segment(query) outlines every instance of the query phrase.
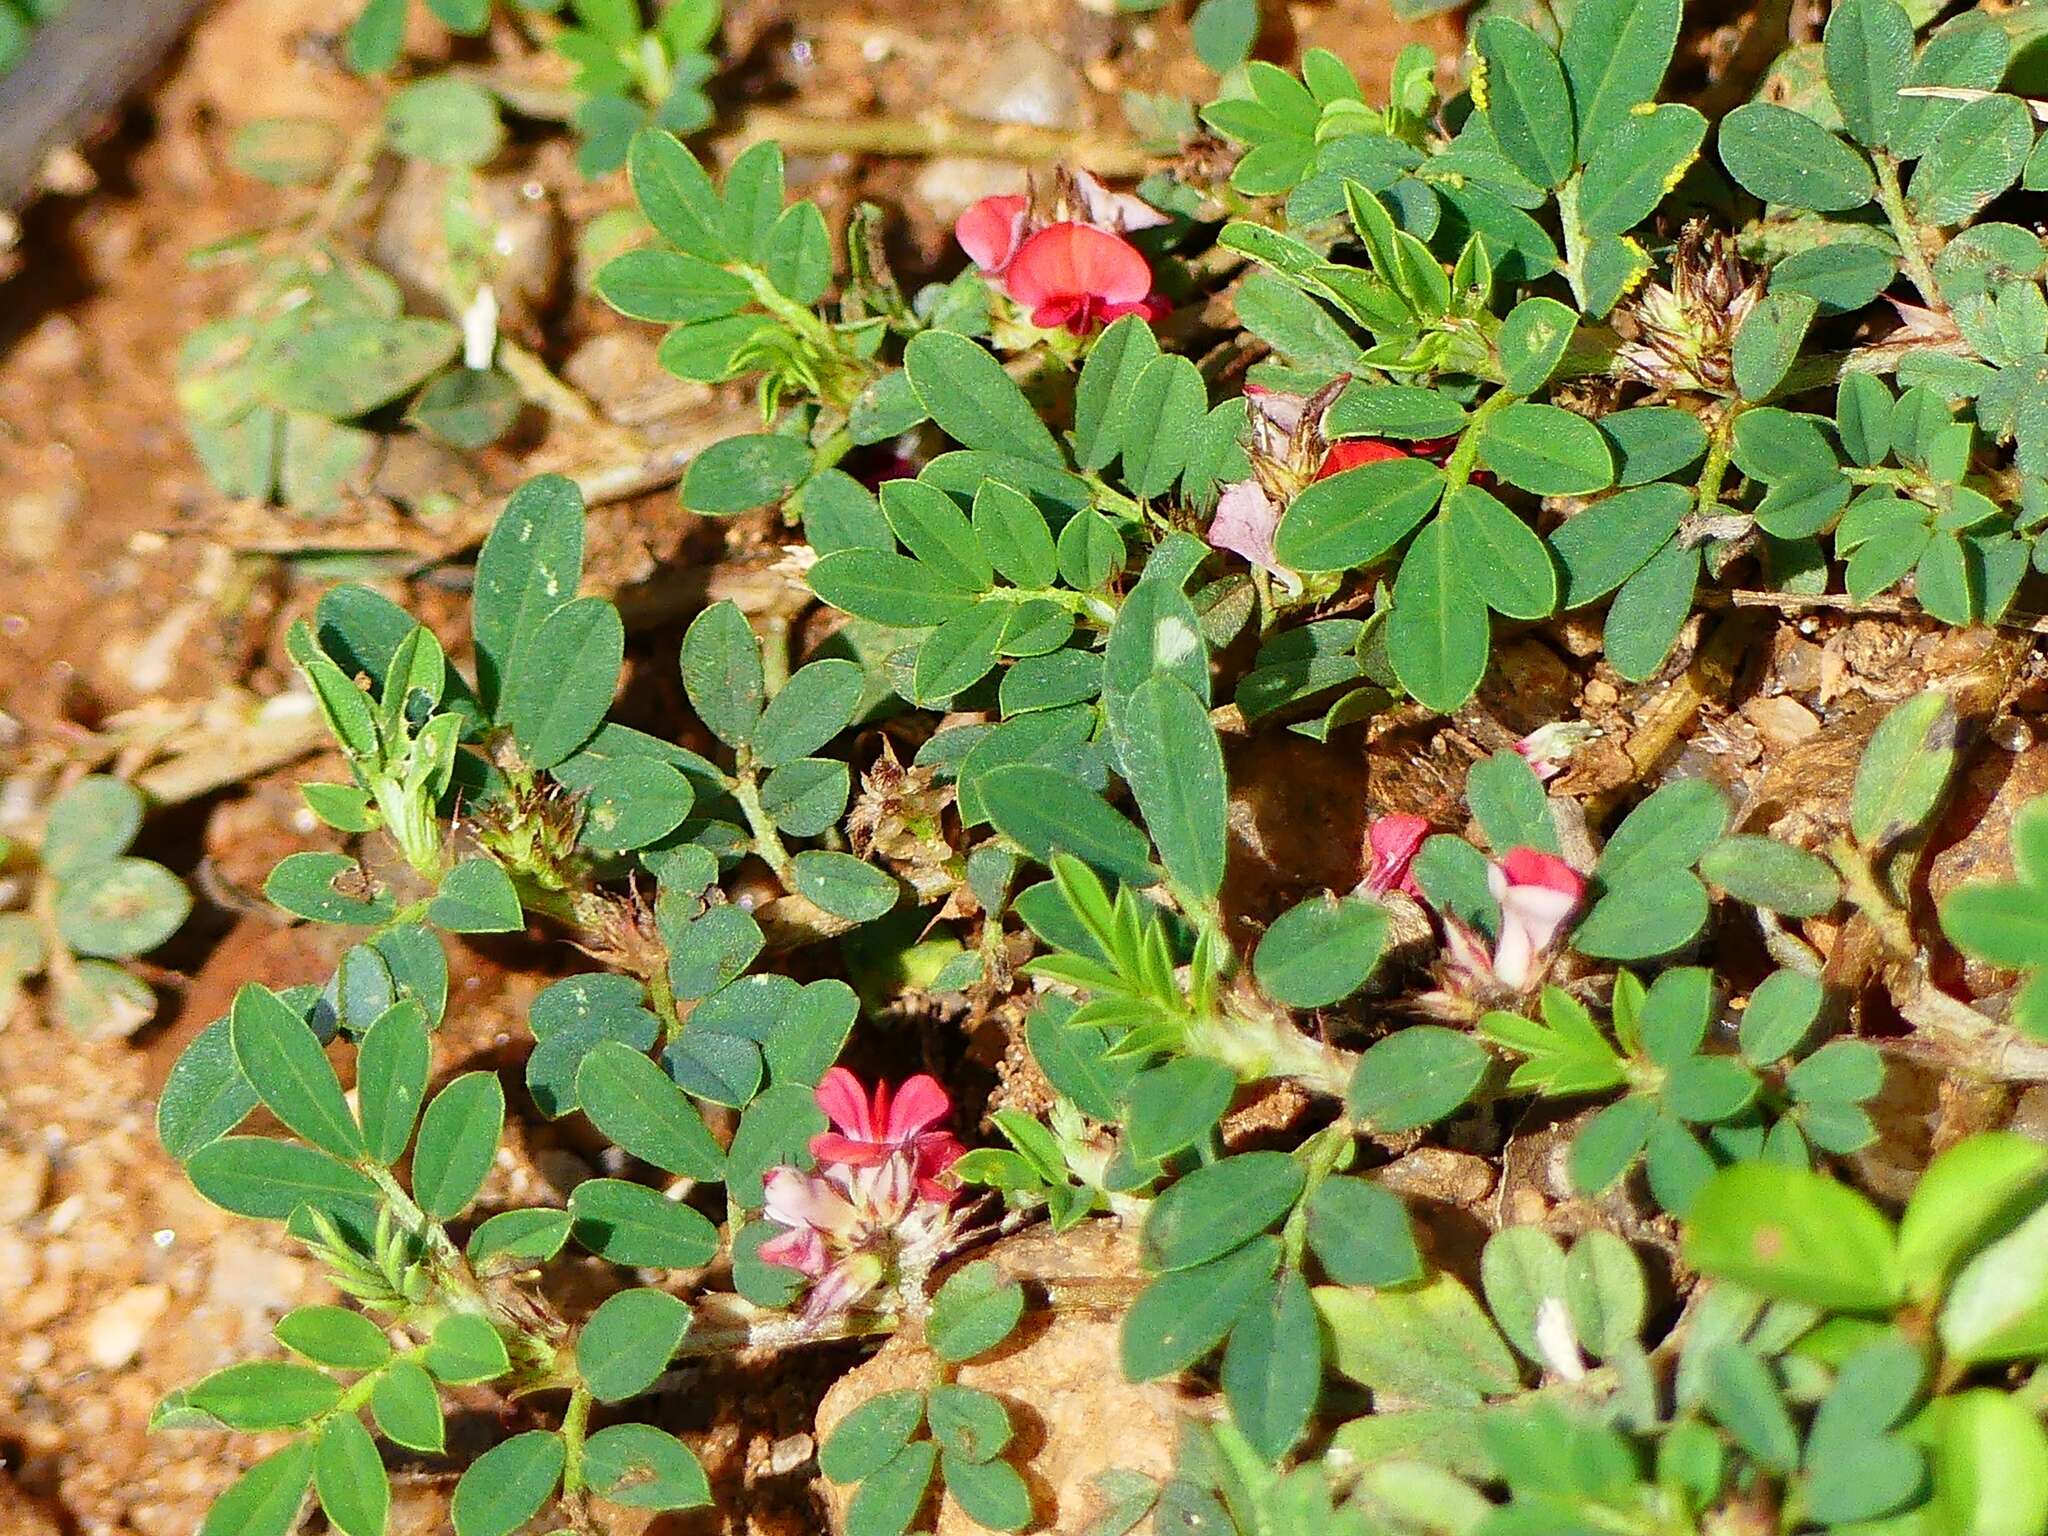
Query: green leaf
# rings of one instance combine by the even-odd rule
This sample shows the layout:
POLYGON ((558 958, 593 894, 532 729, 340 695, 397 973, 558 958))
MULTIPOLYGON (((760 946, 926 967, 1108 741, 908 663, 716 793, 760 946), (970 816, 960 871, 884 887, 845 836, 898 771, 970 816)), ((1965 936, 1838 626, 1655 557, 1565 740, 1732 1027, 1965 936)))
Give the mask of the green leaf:
POLYGON ((1594 872, 1612 890, 1678 869, 1690 868, 1721 835, 1729 815, 1725 794, 1708 779, 1677 779, 1660 787, 1631 811, 1603 849, 1594 872))
POLYGON ((2048 1433, 2018 1397, 1990 1388, 1977 1388, 1941 1398, 1934 1421, 1934 1497, 1940 1529, 1962 1536, 2036 1536, 2048 1527, 2048 1433))
POLYGON ((1301 1163, 1284 1153, 1268 1151, 1229 1157, 1195 1170, 1171 1186, 1148 1210, 1141 1235, 1141 1250, 1147 1265, 1158 1272, 1188 1269, 1216 1258, 1257 1236, 1291 1210, 1305 1183, 1301 1163))
POLYGON ((426 912, 427 921, 450 932, 467 933, 517 932, 525 926, 523 906, 509 876, 495 859, 481 855, 458 863, 443 879, 426 912))
POLYGON ((591 1489, 600 1499, 630 1508, 668 1510, 695 1508, 710 1504, 712 1497, 706 1474, 694 1453, 674 1436, 646 1424, 625 1423, 611 1426, 591 1436, 584 1447, 584 1467, 591 1489))
POLYGON ((310 1147, 258 1136, 226 1136, 197 1149, 187 1162, 186 1173, 199 1193, 213 1204, 237 1214, 270 1220, 285 1221, 302 1203, 324 1210, 347 1206, 362 1211, 376 1208, 377 1190, 369 1180, 327 1154, 310 1147))
POLYGON ((1467 800, 1489 845, 1501 856, 1518 846, 1553 853, 1562 852, 1547 795, 1527 760, 1511 749, 1503 749, 1474 765, 1468 773, 1466 788, 1467 800))
POLYGON ((2017 180, 2034 142, 2033 122, 2027 107, 2017 96, 1993 95, 1965 103, 1946 121, 1915 168, 1905 190, 1914 212, 1928 223, 1945 226, 1964 223, 2017 180))
POLYGON ((268 1430, 300 1426, 331 1410, 340 1399, 342 1388, 332 1376, 308 1366, 283 1361, 250 1361, 217 1371, 186 1390, 187 1403, 231 1428, 243 1430, 268 1430))
POLYGON ((1009 1442, 1013 1433, 1008 1413, 1001 1400, 987 1393, 949 1383, 932 1388, 926 1401, 933 1437, 947 1454, 967 1462, 982 1463, 996 1458, 1009 1442))
POLYGON ((1957 720, 1954 703, 1944 691, 1929 689, 1911 697, 1894 708, 1877 727, 1859 764, 1850 803, 1850 825, 1853 835, 1867 850, 1880 850, 1925 825, 1941 801, 1956 759, 1957 720))
POLYGON ((1320 1393, 1322 1372, 1320 1324, 1312 1296, 1298 1269, 1284 1271, 1270 1290, 1247 1305, 1232 1330, 1225 1351, 1220 1376, 1233 1423, 1259 1454, 1274 1461, 1284 1456, 1303 1435, 1320 1393))
POLYGON ((294 1440, 250 1467, 213 1503, 198 1536, 285 1536, 299 1521, 305 1496, 313 1476, 314 1445, 309 1439, 294 1440))
POLYGON ((99 865, 127 851, 143 824, 144 805, 141 795, 126 782, 103 775, 91 775, 79 780, 49 804, 38 859, 45 872, 60 878, 73 870, 99 865))
POLYGON ((891 874, 851 855, 827 850, 808 850, 795 856, 791 873, 798 892, 830 914, 856 922, 871 922, 893 909, 901 897, 901 887, 891 874))
POLYGON ((1384 1287, 1410 1284, 1421 1277, 1424 1268, 1405 1206, 1393 1192, 1359 1177, 1330 1177, 1318 1185, 1308 1204, 1307 1243, 1329 1279, 1339 1284, 1384 1287))
MULTIPOLYGON (((812 590, 821 600, 854 616, 898 628, 934 626, 969 611, 977 601, 975 593, 952 583, 922 563, 892 552, 863 548, 841 550, 822 556, 807 574, 812 590)), ((1062 534, 1061 548, 1065 548, 1065 537, 1081 519, 1077 517, 1062 534)))
POLYGON ((1501 17, 1487 17, 1473 29, 1473 46, 1483 66, 1483 91, 1475 84, 1474 98, 1483 105, 1500 150, 1522 175, 1540 187, 1560 187, 1577 162, 1572 102, 1557 55, 1536 34, 1518 22, 1501 17))
POLYGON ((1841 882, 1831 866, 1818 855, 1766 836, 1743 835, 1723 838, 1708 848, 1699 861, 1700 876, 1750 905, 1794 917, 1817 916, 1831 910, 1841 898, 1841 882))
POLYGON ((317 1438, 314 1465, 314 1483, 323 1511, 339 1536, 384 1536, 391 1498, 389 1478, 373 1438, 353 1411, 331 1420, 317 1438))
POLYGON ((425 1369, 411 1361, 399 1360, 381 1370, 371 1392, 372 1416, 380 1432, 396 1444, 431 1454, 441 1454, 446 1442, 437 1389, 425 1369))
POLYGON ((1547 382, 1571 339, 1578 319, 1577 312, 1555 300, 1539 297, 1522 300, 1505 318, 1495 341, 1505 387, 1516 395, 1533 395, 1547 382))
POLYGON ((412 1167, 413 1196, 429 1217, 444 1221, 458 1214, 476 1195, 493 1162, 504 1121, 504 1095, 495 1073, 477 1070, 458 1077, 434 1098, 421 1121, 412 1167))
POLYGON ((1887 140, 1913 60, 1913 23, 1896 0, 1844 0, 1831 11, 1822 38, 1829 92, 1851 137, 1867 146, 1881 147, 1887 140))
POLYGON ((1610 134, 1636 120, 1635 108, 1655 97, 1676 46, 1682 0, 1580 0, 1571 12, 1559 52, 1569 87, 1579 146, 1587 159, 1597 152, 1610 134))
POLYGON ((1880 1312, 1897 1305, 1904 1291, 1896 1241, 1890 1222, 1860 1193, 1809 1170, 1765 1163, 1742 1163, 1717 1172, 1692 1203, 1683 1239, 1685 1262, 1709 1277, 1741 1284, 1766 1296, 1847 1312, 1880 1312))
POLYGON ((777 433, 758 433, 727 437, 714 442, 698 452, 686 470, 681 489, 682 505, 689 510, 706 516, 729 516, 782 502, 809 474, 813 460, 812 451, 801 439, 777 433))
POLYGON ((1767 1469, 1787 1473, 1798 1463, 1799 1435, 1768 1367, 1752 1348, 1738 1342, 1719 1343, 1706 1357, 1704 1388, 1705 1404, 1742 1449, 1767 1469))
POLYGON ((710 178, 694 155, 671 133, 648 129, 634 136, 628 156, 629 177, 636 201, 648 221, 665 240, 688 253, 719 264, 734 258, 725 238, 722 206, 710 178))
POLYGON ((492 160, 503 146, 505 133, 496 98, 480 84, 451 76, 435 76, 406 85, 386 102, 383 124, 391 149, 406 157, 457 169, 475 169, 492 160))
POLYGON ((955 1363, 986 1353, 1008 1337, 1021 1317, 1024 1299, 1021 1286, 991 1260, 981 1260, 954 1271, 933 1295, 926 1327, 926 1341, 941 1359, 955 1363))
POLYGON ((83 957, 126 958, 157 948, 181 927, 192 909, 192 896, 175 875, 158 863, 138 857, 119 857, 72 867, 57 886, 54 913, 58 933, 70 951, 83 957))
POLYGON ((273 1331, 281 1344, 319 1364, 346 1370, 372 1370, 384 1365, 391 1357, 393 1348, 381 1329, 367 1316, 338 1306, 314 1305, 298 1307, 281 1318, 273 1331))
POLYGON ((174 1159, 183 1162, 204 1145, 235 1128, 260 1101, 235 1060, 231 1038, 231 1019, 224 1017, 213 1022, 194 1038, 175 1062, 158 1097, 156 1126, 160 1143, 174 1159))
POLYGON ((594 1045, 577 1072, 577 1091, 582 1108, 595 1127, 630 1154, 676 1175, 705 1180, 718 1178, 724 1160, 696 1108, 656 1065, 628 1045, 608 1040, 594 1045))
POLYGON ((514 492, 481 549, 476 566, 472 608, 479 694, 488 708, 496 705, 517 646, 536 632, 544 619, 575 596, 582 573, 585 519, 583 497, 574 482, 560 475, 544 475, 525 482, 514 492))
POLYGON ((1313 483, 1293 499, 1276 528, 1275 549, 1278 561, 1301 572, 1338 571, 1370 565, 1388 552, 1428 516, 1443 493, 1443 472, 1425 459, 1405 457, 1366 464, 1313 483))
POLYGON ((1819 307, 1816 301, 1802 293, 1773 291, 1761 298, 1741 321, 1732 348, 1733 377, 1739 394, 1748 401, 1761 401, 1781 384, 1796 357, 1819 307))
POLYGON ((919 649, 913 673, 912 692, 919 703, 939 707, 980 680, 995 668, 1002 640, 1015 611, 1010 604, 985 601, 945 621, 919 649))
POLYGON ((1627 961, 1653 958, 1676 952, 1697 937, 1707 924, 1710 906, 1706 890, 1695 877, 1681 869, 1667 869, 1660 873, 1610 887, 1572 931, 1571 947, 1583 955, 1627 961))
POLYGON ((760 646, 740 609, 728 600, 706 607, 692 622, 685 636, 679 658, 684 689, 700 721, 726 744, 736 748, 748 743, 763 712, 765 685, 760 646))
POLYGON ((976 494, 973 502, 972 531, 986 559, 1009 581, 1022 588, 1049 588, 1057 581, 1055 544, 1043 513, 1029 497, 997 481, 988 480, 976 494))
POLYGON ((904 351, 904 368, 922 404, 940 428, 965 447, 993 450, 1060 467, 1065 458, 1043 421, 999 363, 984 347, 959 333, 932 330, 914 336, 904 351))
POLYGON ((1099 471, 1107 467, 1120 451, 1129 398, 1138 377, 1148 363, 1161 354, 1147 318, 1134 314, 1115 321, 1102 332, 1087 355, 1076 387, 1074 441, 1077 461, 1084 470, 1099 471))
POLYGON ((1465 1034, 1434 1025, 1409 1025, 1379 1040, 1361 1055, 1346 1096, 1351 1117, 1381 1134, 1393 1134, 1442 1120, 1467 1101, 1487 1072, 1487 1052, 1465 1034))
POLYGON ((1271 1282, 1280 1262, 1280 1240, 1262 1236, 1207 1264, 1165 1275, 1148 1286, 1123 1319, 1120 1354, 1126 1377, 1134 1382, 1151 1380, 1187 1369, 1212 1351, 1271 1282))
POLYGON ((1228 73, 1246 60, 1259 34, 1260 12, 1256 0, 1201 0, 1190 19, 1190 35, 1198 58, 1209 68, 1219 74, 1228 73))
POLYGON ((317 1037, 303 1019, 267 988, 251 982, 237 991, 230 1017, 230 1036, 240 1071, 266 1105, 284 1124, 311 1143, 345 1161, 363 1155, 363 1139, 317 1037))
POLYGON ((331 420, 359 417, 408 393, 455 358, 461 345, 461 329, 446 321, 426 317, 376 317, 335 319, 294 331, 276 344, 267 372, 267 403, 331 420))
POLYGON ((1563 1300, 1565 1256, 1555 1236, 1535 1226, 1511 1226, 1488 1238, 1481 1255, 1482 1287, 1487 1306, 1505 1337, 1529 1359, 1542 1364, 1546 1356, 1537 1334, 1538 1318, 1544 1303, 1563 1300))
POLYGON ((1328 1286, 1315 1288, 1314 1299, 1328 1329, 1334 1366, 1341 1374, 1371 1389, 1424 1405, 1477 1407, 1483 1399, 1520 1390, 1519 1370, 1506 1344, 1471 1293, 1452 1276, 1440 1273, 1419 1286, 1372 1291, 1328 1286))
POLYGON ((1128 1112, 1125 1121, 1130 1154, 1142 1163, 1157 1162, 1204 1139, 1228 1107, 1236 1086, 1235 1076, 1227 1066, 1210 1058, 1178 1057, 1136 1074, 1125 1095, 1128 1112))
POLYGON ((1222 887, 1226 852, 1227 788, 1221 743, 1202 699, 1175 677, 1162 673, 1151 676, 1130 695, 1122 713, 1121 772, 1130 786, 1169 875, 1198 899, 1213 899, 1222 887))
POLYGON ((1478 445, 1479 462, 1511 485, 1538 495, 1580 495, 1606 488, 1614 478, 1613 455, 1597 427, 1583 417, 1554 406, 1516 402, 1497 412, 1482 425, 1478 445))
POLYGON ((883 1468, 908 1445, 923 1419, 927 1395, 913 1388, 884 1392, 866 1400, 842 1418, 826 1438, 819 1455, 819 1469, 828 1480, 843 1484, 860 1482, 883 1468))
POLYGON ((552 612, 518 648, 503 690, 500 712, 531 768, 550 768, 581 746, 599 726, 610 706, 623 664, 624 631, 617 609, 602 598, 576 598, 552 612))
POLYGON ((924 1503, 937 1460, 937 1449, 930 1441, 917 1441, 909 1444, 886 1463, 863 1479, 847 1509, 846 1536, 903 1536, 924 1503))
POLYGON ((569 1213, 547 1207, 506 1210, 486 1219, 472 1230, 464 1251, 472 1266, 481 1266, 488 1260, 508 1261, 519 1260, 542 1262, 555 1256, 567 1241, 570 1230, 569 1213))
POLYGON ((691 1325, 691 1311, 687 1304, 664 1291, 646 1287, 615 1293, 598 1306, 577 1336, 575 1354, 578 1373, 595 1398, 602 1402, 619 1402, 648 1390, 665 1370, 691 1325))
POLYGON ((973 592, 987 591, 994 581, 991 561, 981 547, 970 521, 950 495, 937 486, 919 481, 901 478, 884 482, 879 502, 887 522, 912 556, 949 582, 973 592))
POLYGON ((487 1319, 475 1313, 454 1313, 436 1323, 423 1356, 423 1364, 440 1381, 451 1384, 470 1384, 496 1379, 510 1370, 509 1355, 502 1337, 487 1319))
POLYGON ((718 1230, 705 1216, 690 1207, 643 1186, 616 1179, 588 1179, 577 1186, 570 1196, 569 1211, 576 1242, 614 1263, 632 1267, 683 1269, 701 1267, 714 1259, 718 1248, 718 1230))
POLYGON ((1706 120, 1692 107, 1666 103, 1647 113, 1632 113, 1620 121, 1588 162, 1581 179, 1577 208, 1579 224, 1586 236, 1603 243, 1627 232, 1651 214, 1676 185, 1697 157, 1707 130, 1706 120))
POLYGON ((984 809, 996 828, 1044 864, 1057 852, 1068 853, 1114 878, 1139 887, 1151 885, 1157 879, 1144 835, 1103 799, 1071 776, 1036 763, 1002 765, 984 774, 977 785, 984 809))
POLYGON ((1845 142, 1803 114, 1766 102, 1751 102, 1736 109, 1721 121, 1717 143, 1723 164, 1736 181, 1762 201, 1823 212, 1840 212, 1862 207, 1872 199, 1877 186, 1868 162, 1845 142))
POLYGON ((1325 895, 1307 899, 1281 914, 1259 940, 1252 964, 1259 987, 1276 1001, 1294 1008, 1315 1008, 1335 1003, 1357 991, 1372 974, 1384 950, 1390 930, 1387 912, 1373 902, 1325 895))
POLYGON ((1206 388, 1194 361, 1180 356, 1161 356, 1150 361, 1138 377, 1125 413, 1121 435, 1123 479, 1132 492, 1143 499, 1164 495, 1179 476, 1207 408, 1206 388))
POLYGON ((488 1450, 463 1473, 452 1500, 451 1515, 456 1536, 508 1536, 538 1512, 554 1492, 566 1461, 566 1449, 559 1434, 535 1429, 515 1436, 488 1450))
POLYGON ((1692 500, 1684 487, 1673 484, 1650 484, 1607 497, 1569 519, 1548 540, 1563 570, 1562 606, 1568 609, 1587 605, 1617 588, 1668 544, 1692 500))
POLYGON ((1394 583, 1394 607, 1386 626, 1386 648, 1398 680, 1418 702, 1447 714, 1462 706, 1477 689, 1488 665, 1491 631, 1485 607, 1466 575, 1468 566, 1452 536, 1450 520, 1441 517, 1427 524, 1412 542, 1394 583))

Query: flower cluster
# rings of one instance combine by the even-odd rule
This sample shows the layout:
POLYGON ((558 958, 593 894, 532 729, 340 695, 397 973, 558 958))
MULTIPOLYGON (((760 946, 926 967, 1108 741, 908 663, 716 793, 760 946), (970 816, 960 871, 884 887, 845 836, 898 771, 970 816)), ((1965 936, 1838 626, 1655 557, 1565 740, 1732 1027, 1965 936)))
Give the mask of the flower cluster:
MULTIPOLYGON (((1446 956, 1461 993, 1495 986, 1524 992, 1542 978, 1560 938, 1584 899, 1586 878, 1558 856, 1519 846, 1488 866, 1488 885, 1501 910, 1500 931, 1492 951, 1458 918, 1443 913, 1446 956)), ((1425 818, 1405 813, 1378 817, 1367 827, 1368 872, 1360 888, 1366 895, 1383 896, 1396 891, 1421 900, 1411 866, 1431 831, 1425 818)))
POLYGON ((1133 195, 1113 192, 1085 171, 1059 173, 1048 187, 1021 194, 985 197, 962 214, 955 226, 956 237, 989 284, 1027 312, 1033 325, 1048 329, 1063 327, 1077 335, 1131 313, 1159 319, 1169 308, 1154 292, 1152 268, 1143 253, 1123 238, 1125 232, 1164 225, 1167 217, 1133 195))
POLYGON ((951 1204, 956 1189, 945 1176, 965 1148, 940 1124, 950 1112, 950 1099, 930 1075, 913 1076, 892 1094, 888 1084, 879 1084, 871 1097, 850 1071, 835 1066, 821 1080, 815 1095, 833 1128, 812 1138, 809 1149, 818 1168, 807 1174, 788 1166, 771 1169, 765 1180, 766 1216, 787 1230, 761 1245, 762 1261, 796 1270, 812 1281, 804 1316, 813 1321, 846 1311, 898 1274, 928 1270, 953 1231, 951 1204))

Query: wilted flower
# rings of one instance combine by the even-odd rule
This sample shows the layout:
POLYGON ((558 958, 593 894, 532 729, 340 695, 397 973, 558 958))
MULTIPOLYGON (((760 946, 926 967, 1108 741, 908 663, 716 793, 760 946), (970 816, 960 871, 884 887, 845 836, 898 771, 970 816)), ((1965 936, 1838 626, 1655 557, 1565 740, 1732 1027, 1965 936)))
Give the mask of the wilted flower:
POLYGON ((1733 387, 1732 344, 1742 322, 1763 295, 1767 275, 1741 258, 1733 238, 1696 219, 1683 227, 1670 259, 1670 286, 1653 282, 1615 312, 1614 325, 1626 342, 1616 353, 1617 370, 1667 393, 1694 391, 1725 393, 1733 387))
POLYGON ((1599 736, 1598 728, 1588 724, 1573 722, 1551 722, 1529 733, 1513 744, 1513 751, 1524 758, 1540 782, 1547 782, 1558 774, 1581 747, 1599 736))
POLYGON ((1033 194, 983 198, 961 215, 955 226, 956 237, 988 281, 1029 313, 1032 324, 1047 328, 1063 326, 1078 335, 1127 314, 1164 315, 1167 306, 1153 294, 1152 271, 1144 255, 1122 237, 1126 231, 1163 225, 1167 217, 1132 195, 1112 192, 1085 171, 1060 173, 1045 187, 1034 186, 1033 194))
POLYGON ((1367 894, 1378 896, 1398 891, 1420 900, 1421 893, 1412 873, 1413 862, 1431 831, 1430 823, 1424 817, 1408 814, 1389 814, 1375 819, 1369 824, 1367 836, 1369 868, 1364 884, 1367 894))
POLYGON ((1489 866, 1487 884, 1501 908, 1501 927, 1491 962, 1492 973, 1500 984, 1516 990, 1527 988, 1538 975, 1562 929, 1577 910, 1584 893, 1585 878, 1559 857, 1528 848, 1515 848, 1502 860, 1489 866))
POLYGON ((930 1076, 913 1077, 894 1093, 879 1084, 871 1097, 850 1071, 834 1067, 816 1089, 817 1100, 837 1129, 814 1136, 810 1148, 820 1167, 810 1175, 786 1166, 770 1170, 764 1180, 765 1216, 787 1230, 760 1246, 761 1261, 799 1271, 813 1281, 804 1314, 813 1321, 852 1307, 893 1276, 926 1271, 937 1260, 954 1227, 950 1207, 954 1192, 940 1177, 964 1151, 948 1132, 931 1128, 951 1110, 948 1095, 930 1076))

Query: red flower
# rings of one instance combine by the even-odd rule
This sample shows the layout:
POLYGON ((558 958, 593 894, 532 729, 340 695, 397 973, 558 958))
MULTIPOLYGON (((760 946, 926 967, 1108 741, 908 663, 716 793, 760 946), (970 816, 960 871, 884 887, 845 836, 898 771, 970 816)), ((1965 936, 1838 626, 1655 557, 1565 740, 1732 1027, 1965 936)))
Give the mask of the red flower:
POLYGON ((1367 835, 1370 865, 1365 884, 1368 893, 1380 896, 1396 889, 1419 900, 1421 893, 1412 873, 1412 863, 1431 832, 1430 823, 1424 817, 1407 814, 1389 814, 1372 820, 1367 835))
POLYGON ((1032 324, 1045 328, 1064 326, 1076 334, 1085 334, 1096 325, 1133 313, 1156 317, 1161 312, 1150 298, 1153 277, 1145 257, 1121 237, 1077 222, 1052 225, 1028 237, 1016 252, 1004 274, 1004 285, 1010 297, 1029 311, 1032 324))
POLYGON ((871 1100, 856 1077, 844 1068, 828 1070, 816 1089, 816 1100, 836 1129, 812 1137, 809 1150, 816 1161, 857 1168, 878 1166, 904 1150, 912 1155, 918 1192, 925 1200, 948 1201, 953 1192, 938 1179, 965 1150, 947 1130, 930 1129, 950 1113, 950 1099, 936 1079, 922 1074, 909 1079, 893 1095, 887 1084, 878 1084, 871 1100))
POLYGON ((1343 439, 1331 445, 1314 477, 1318 481, 1366 464, 1415 456, 1401 446, 1380 439, 1343 439))

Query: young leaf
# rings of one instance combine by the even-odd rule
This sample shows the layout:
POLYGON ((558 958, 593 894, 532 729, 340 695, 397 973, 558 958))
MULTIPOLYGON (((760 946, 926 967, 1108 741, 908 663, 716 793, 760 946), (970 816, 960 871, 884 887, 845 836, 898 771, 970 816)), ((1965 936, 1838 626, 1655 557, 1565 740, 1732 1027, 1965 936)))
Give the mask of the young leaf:
POLYGON ((1227 794, 1222 746, 1202 699, 1176 678, 1162 673, 1150 677, 1129 696, 1122 713, 1121 766, 1169 875, 1200 899, 1213 899, 1222 887, 1226 849, 1227 794))
POLYGON ((763 712, 765 685, 760 646, 740 609, 728 600, 706 607, 690 625, 681 647, 680 666, 685 691, 700 720, 721 740, 736 748, 746 744, 763 712))
POLYGON ((619 1402, 645 1391, 661 1376, 691 1325, 689 1305, 666 1292, 651 1288, 638 1288, 615 1293, 598 1306, 577 1337, 575 1355, 578 1374, 600 1402, 619 1402))
POLYGON ((513 670, 505 684, 499 708, 529 766, 539 769, 553 767, 589 739, 609 710, 623 664, 624 630, 617 608, 599 597, 577 598, 552 612, 519 648, 513 670))
POLYGON ((389 1478, 372 1436, 353 1411, 333 1418, 317 1436, 314 1464, 314 1485, 323 1510, 338 1536, 384 1536, 391 1498, 389 1478))
POLYGON ((558 1433, 536 1430, 519 1434, 486 1451, 462 1474, 452 1501, 451 1516, 456 1536, 508 1536, 532 1518, 553 1494, 566 1462, 566 1448, 558 1433))
POLYGON ((525 482, 514 492, 479 553, 472 601, 478 692, 487 709, 495 709, 519 644, 531 637, 550 614, 576 596, 583 566, 585 515, 582 496, 574 482, 557 475, 545 475, 525 482))
POLYGON ((1879 725, 1860 761, 1851 798, 1850 825, 1855 838, 1868 850, 1881 850, 1924 825, 1940 802, 1956 758, 1957 723, 1954 703, 1946 693, 1929 689, 1896 706, 1879 725))
POLYGON ((992 1261, 983 1260, 956 1271, 935 1292, 926 1326, 927 1341, 941 1359, 958 1362, 983 1354, 1007 1338, 1020 1318, 1024 1302, 1022 1288, 992 1261))

